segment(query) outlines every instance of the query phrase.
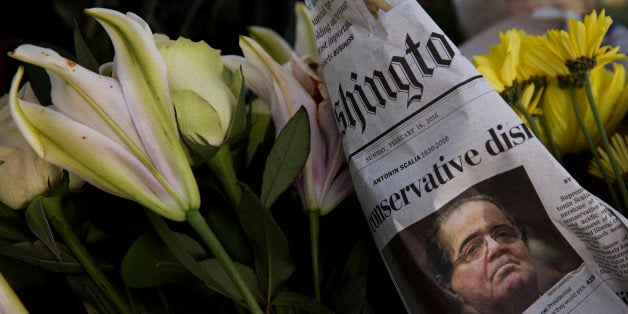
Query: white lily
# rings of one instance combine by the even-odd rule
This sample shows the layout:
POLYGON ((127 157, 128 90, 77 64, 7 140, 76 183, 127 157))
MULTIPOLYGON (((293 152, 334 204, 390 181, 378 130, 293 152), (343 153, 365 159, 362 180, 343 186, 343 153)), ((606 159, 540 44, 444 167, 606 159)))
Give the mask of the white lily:
MULTIPOLYGON (((37 156, 22 136, 10 115, 9 98, 7 93, 0 98, 0 201, 13 209, 21 209, 25 207, 36 197, 44 194, 61 182, 62 176, 62 169, 47 162, 37 156)), ((29 83, 26 83, 19 92, 21 98, 27 99, 34 103, 38 103, 29 83)), ((70 182, 69 188, 72 190, 80 188, 85 182, 70 173, 70 182)))
POLYGON ((177 221, 185 221, 187 210, 197 210, 201 204, 197 185, 180 143, 169 92, 165 62, 156 47, 152 32, 145 22, 132 13, 124 14, 108 9, 95 8, 86 10, 87 14, 95 18, 105 29, 111 38, 115 51, 112 77, 103 76, 92 72, 61 56, 52 50, 30 45, 22 45, 9 55, 19 60, 45 68, 50 76, 52 88, 51 92, 55 110, 19 98, 17 91, 24 70, 19 70, 12 83, 10 98, 11 113, 20 131, 36 153, 45 160, 75 173, 93 185, 107 192, 135 201, 167 218, 177 221))
MULTIPOLYGON (((322 215, 328 214, 348 195, 354 190, 348 169, 345 165, 344 153, 324 82, 321 77, 310 68, 303 59, 316 59, 316 55, 309 43, 313 34, 306 25, 297 28, 302 30, 298 35, 299 50, 306 54, 302 58, 290 50, 291 60, 283 66, 267 52, 276 51, 284 45, 266 49, 255 40, 242 36, 239 43, 245 58, 234 56, 223 57, 227 66, 235 69, 241 66, 247 83, 252 90, 270 106, 271 111, 276 130, 281 130, 288 121, 301 106, 305 107, 309 115, 311 135, 310 146, 310 154, 302 173, 295 182, 305 209, 318 212, 322 215)), ((267 29, 262 32, 256 27, 256 36, 270 36, 276 38, 263 40, 265 43, 280 42, 279 35, 267 29)), ((298 24, 310 22, 306 11, 297 3, 295 7, 298 24)))
POLYGON ((285 62, 283 57, 286 53, 286 49, 279 35, 269 29, 255 28, 249 29, 258 40, 242 36, 239 43, 245 58, 234 56, 224 57, 225 63, 234 68, 241 66, 249 87, 265 102, 269 104, 276 130, 281 130, 302 105, 307 111, 310 125, 310 153, 302 171, 295 181, 304 208, 307 212, 310 223, 310 240, 313 278, 315 298, 320 301, 320 281, 318 259, 319 216, 328 214, 348 195, 353 191, 353 185, 350 177, 336 124, 326 88, 321 76, 311 69, 309 65, 318 66, 318 57, 315 49, 313 27, 303 4, 298 1, 295 5, 295 12, 297 16, 297 49, 302 55, 298 56, 294 51, 287 51, 290 56, 289 62, 285 62))

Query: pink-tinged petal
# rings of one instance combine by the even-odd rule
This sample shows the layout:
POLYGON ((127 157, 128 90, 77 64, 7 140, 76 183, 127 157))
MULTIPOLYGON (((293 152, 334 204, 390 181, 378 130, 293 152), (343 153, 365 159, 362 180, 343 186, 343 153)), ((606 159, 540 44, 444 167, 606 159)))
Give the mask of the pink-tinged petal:
POLYGON ((336 172, 339 168, 330 168, 330 164, 335 157, 342 154, 342 159, 344 162, 344 154, 341 147, 341 143, 334 114, 334 111, 328 99, 324 99, 318 106, 318 123, 324 143, 327 148, 327 154, 326 158, 328 162, 327 169, 328 172, 336 172), (338 154, 338 150, 340 150, 340 154, 338 154))
MULTIPOLYGON (((271 97, 269 103, 274 124, 278 135, 278 131, 282 129, 288 121, 293 115, 296 110, 291 110, 292 105, 290 105, 291 99, 284 94, 282 87, 280 83, 273 79, 270 81, 273 83, 271 91, 272 91, 271 97)), ((307 110, 309 115, 311 110, 307 110)))
POLYGON ((128 110, 152 164, 182 199, 180 205, 196 210, 200 205, 200 197, 196 183, 181 145, 174 116, 174 110, 170 98, 167 76, 167 66, 156 46, 154 37, 146 24, 138 21, 138 16, 130 17, 112 10, 97 8, 86 10, 87 14, 95 18, 106 30, 113 44, 116 56, 114 60, 114 75, 120 82, 128 110))
POLYGON ((51 94, 52 100, 56 105, 57 110, 82 123, 91 127, 120 144, 125 143, 103 117, 107 118, 109 122, 114 123, 121 130, 137 145, 141 145, 140 141, 126 106, 119 83, 114 79, 96 74, 61 56, 52 50, 30 45, 21 45, 10 55, 19 60, 37 65, 46 69, 51 79, 51 94))
POLYGON ((325 171, 326 149, 318 124, 317 104, 303 87, 297 82, 295 77, 285 68, 272 59, 254 40, 241 36, 240 45, 244 55, 249 62, 260 70, 266 78, 273 80, 275 97, 269 104, 277 130, 281 130, 290 117, 302 106, 306 108, 309 117, 311 134, 310 149, 310 155, 304 169, 304 184, 309 201, 311 203, 320 199, 321 192, 319 188, 323 186, 327 175, 325 171))
MULTIPOLYGON (((330 133, 326 134, 326 144, 327 152, 325 168, 326 176, 325 182, 321 188, 322 192, 319 204, 327 204, 321 206, 321 212, 330 211, 338 204, 332 198, 340 198, 336 201, 339 202, 347 195, 343 192, 333 191, 339 188, 344 190, 344 185, 337 186, 338 174, 345 166, 344 172, 349 173, 346 165, 345 156, 335 122, 330 114, 334 114, 329 104, 328 100, 324 100, 319 106, 319 124, 322 130, 324 128, 330 133)), ((352 188, 352 183, 350 179, 349 184, 352 188)))
POLYGON ((10 98, 11 113, 14 120, 25 139, 39 156, 45 160, 78 175, 95 186, 108 192, 125 198, 132 199, 170 219, 181 221, 185 219, 185 215, 171 195, 155 178, 152 172, 130 152, 126 149, 93 129, 62 114, 49 108, 17 99, 17 88, 21 74, 17 74, 13 83, 10 98))
MULTIPOLYGON (((266 94, 270 96, 268 99, 264 99, 270 107, 275 125, 278 131, 282 128, 296 111, 289 102, 286 101, 280 85, 269 67, 277 64, 263 49, 259 44, 250 38, 241 35, 240 40, 240 46, 245 57, 251 65, 257 69, 262 76, 258 79, 268 82, 266 86, 270 87, 266 94)), ((299 97, 307 101, 308 96, 303 94, 299 97)), ((291 75, 286 75, 286 71, 282 71, 283 76, 288 77, 291 75)), ((302 89, 294 82, 295 88, 302 89)), ((280 64, 278 67, 281 68, 280 64)))
POLYGON ((290 64, 293 74, 306 91, 311 95, 315 95, 318 94, 318 85, 320 84, 321 80, 319 76, 304 62, 293 53, 290 64))
POLYGON ((268 80, 263 76, 265 75, 243 57, 234 55, 222 56, 223 62, 228 69, 235 72, 241 68, 246 82, 250 89, 265 102, 269 105, 271 98, 272 80, 268 80))
MULTIPOLYGON (((80 93, 77 89, 69 87, 69 83, 64 79, 52 72, 48 72, 51 83, 51 99, 58 111, 73 119, 91 127, 111 139, 117 142, 121 145, 126 145, 116 132, 101 116, 97 110, 103 113, 113 123, 143 152, 143 146, 137 133, 134 127, 133 122, 125 105, 124 99, 118 82, 112 79, 99 76, 96 78, 86 78, 84 81, 91 85, 89 89, 79 88, 83 93, 80 93), (84 98, 88 97, 89 101, 84 98)), ((96 76, 93 72, 87 72, 96 76)))
POLYGON ((277 97, 273 99, 269 103, 278 130, 282 129, 285 124, 300 107, 304 106, 308 112, 310 119, 313 135, 320 137, 316 118, 317 114, 316 109, 316 104, 307 91, 298 82, 293 74, 281 65, 275 61, 252 39, 245 37, 241 37, 240 45, 247 60, 261 72, 266 79, 273 82, 274 92, 277 97))

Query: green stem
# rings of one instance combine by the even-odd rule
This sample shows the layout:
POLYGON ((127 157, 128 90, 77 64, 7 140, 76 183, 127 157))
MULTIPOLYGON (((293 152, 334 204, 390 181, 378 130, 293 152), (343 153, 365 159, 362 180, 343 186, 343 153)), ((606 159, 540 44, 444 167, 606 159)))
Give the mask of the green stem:
POLYGON ((251 313, 262 313, 260 308, 252 293, 248 288, 241 275, 238 271, 234 263, 205 220, 198 210, 189 210, 187 213, 187 221, 197 233, 208 247, 217 259, 229 277, 233 282, 248 306, 251 313))
POLYGON ((550 150, 552 154, 558 162, 562 164, 562 161, 560 155, 553 139, 553 136, 551 128, 550 128, 546 118, 544 114, 539 116, 539 120, 541 125, 541 127, 544 131, 550 150))
POLYGON ((312 273, 314 287, 314 291, 315 299, 320 302, 321 298, 320 291, 319 258, 319 242, 320 214, 319 210, 308 210, 309 225, 310 231, 310 245, 311 251, 312 273))
POLYGON ((609 191, 615 205, 619 210, 621 204, 607 175, 603 170, 600 156, 587 130, 586 126, 577 106, 576 93, 576 88, 571 86, 570 90, 571 102, 573 111, 576 117, 590 150, 594 157, 594 159, 598 166, 601 171, 602 176, 605 183, 609 191))
POLYGON ((234 207, 238 205, 242 194, 241 188, 237 184, 238 181, 233 163, 233 160, 230 154, 230 148, 228 144, 223 144, 216 153, 216 154, 207 161, 207 164, 215 175, 218 177, 222 184, 229 200, 234 207))
POLYGON ((168 226, 164 220, 163 217, 148 209, 144 209, 147 217, 154 228, 158 235, 164 243, 173 254, 179 263, 180 263, 191 273, 204 282, 207 287, 224 295, 238 301, 238 296, 232 294, 221 286, 208 272, 204 270, 192 255, 186 250, 184 245, 175 234, 168 226))
MULTIPOLYGON (((609 162, 614 174, 622 197, 624 202, 625 208, 628 208, 628 191, 625 184, 618 166, 617 165, 612 149, 605 130, 604 125, 600 117, 594 97, 592 91, 589 73, 585 76, 585 82, 584 84, 589 104, 599 131, 601 140, 604 148, 608 156, 609 162)), ((601 172, 604 172, 602 167, 600 167, 601 172)), ((621 211, 621 207, 617 209, 621 211)))
POLYGON ((538 127, 534 118, 521 103, 518 99, 515 103, 515 107, 522 113, 527 121, 536 137, 540 140, 542 140, 541 133, 538 127))
POLYGON ((47 218, 78 260, 87 273, 114 305, 119 312, 124 313, 131 313, 131 309, 123 297, 117 291, 91 257, 87 249, 79 239, 66 219, 63 210, 61 203, 61 199, 58 195, 51 197, 41 197, 41 203, 47 218))

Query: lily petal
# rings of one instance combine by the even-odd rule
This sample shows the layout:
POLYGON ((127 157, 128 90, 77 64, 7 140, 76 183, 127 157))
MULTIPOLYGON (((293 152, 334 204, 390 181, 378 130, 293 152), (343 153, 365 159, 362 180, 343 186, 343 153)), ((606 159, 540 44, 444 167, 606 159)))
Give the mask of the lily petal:
POLYGON ((86 10, 87 14, 93 17, 104 27, 112 41, 116 54, 114 61, 114 75, 120 82, 128 110, 152 164, 173 189, 173 193, 180 195, 183 202, 188 202, 184 205, 188 209, 197 209, 200 205, 200 197, 196 183, 180 142, 179 136, 174 117, 174 109, 170 99, 167 75, 167 66, 157 48, 152 34, 145 23, 138 22, 138 18, 129 17, 112 10, 96 8, 86 10))
POLYGON ((318 104, 318 123, 325 146, 327 148, 326 163, 325 167, 327 173, 336 173, 345 162, 345 158, 335 119, 334 112, 328 99, 326 99, 318 104))
POLYGON ((295 45, 294 49, 297 55, 302 56, 309 56, 318 59, 317 48, 314 35, 315 33, 314 27, 309 13, 304 3, 302 2, 295 2, 296 28, 295 45))
POLYGON ((299 82, 306 90, 310 95, 315 95, 318 91, 318 87, 322 81, 319 75, 314 72, 309 66, 294 54, 293 53, 290 63, 291 68, 294 75, 297 78, 299 82))
POLYGON ((291 57, 292 49, 286 40, 281 37, 277 32, 269 28, 257 26, 250 26, 248 29, 251 38, 261 45, 269 55, 276 61, 281 64, 283 64, 289 61, 291 57))
POLYGON ((272 85, 272 80, 268 80, 264 77, 264 73, 260 71, 243 57, 234 55, 229 55, 227 56, 223 56, 222 59, 227 68, 234 72, 241 67, 244 74, 244 77, 249 88, 267 103, 272 97, 270 92, 272 85))
POLYGON ((120 144, 124 146, 124 141, 112 127, 112 122, 134 143, 141 146, 141 142, 135 129, 129 113, 126 107, 119 82, 114 79, 94 73, 61 56, 52 50, 30 45, 22 45, 10 54, 13 58, 46 68, 51 80, 51 96, 57 110, 73 119, 91 127, 120 144))
POLYGON ((303 105, 308 112, 311 133, 310 150, 318 153, 310 154, 304 170, 307 174, 302 177, 308 182, 304 182, 304 186, 308 189, 306 195, 310 196, 310 201, 320 199, 321 195, 320 191, 315 188, 323 186, 325 179, 325 164, 326 148, 318 125, 317 116, 318 116, 316 104, 305 89, 298 83, 294 82, 295 78, 290 72, 275 61, 264 51, 262 47, 253 40, 243 36, 240 41, 241 48, 246 58, 250 62, 262 72, 266 78, 273 81, 274 87, 273 99, 269 102, 275 125, 277 130, 282 129, 292 115, 303 105))
POLYGON ((170 219, 181 221, 185 219, 185 213, 181 211, 177 203, 154 177, 152 172, 143 165, 134 155, 114 141, 101 134, 95 130, 52 109, 18 99, 17 90, 24 70, 20 68, 13 81, 10 96, 10 106, 13 119, 24 137, 39 156, 45 160, 82 176, 85 180, 110 193, 126 198, 130 198, 170 219), (89 165, 100 165, 98 169, 89 165))

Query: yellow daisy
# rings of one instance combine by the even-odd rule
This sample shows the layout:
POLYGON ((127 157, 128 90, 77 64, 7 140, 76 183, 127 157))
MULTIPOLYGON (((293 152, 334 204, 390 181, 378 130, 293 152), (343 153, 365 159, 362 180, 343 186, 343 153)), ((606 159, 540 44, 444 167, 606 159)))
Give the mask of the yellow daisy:
POLYGON ((517 81, 517 70, 519 63, 520 50, 522 39, 527 34, 522 30, 509 30, 505 33, 500 32, 500 44, 489 46, 489 53, 481 55, 472 56, 472 61, 478 70, 486 79, 497 92, 502 93, 517 81))
MULTIPOLYGON (((543 113, 553 133, 553 138, 558 150, 561 154, 578 152, 587 149, 588 145, 578 123, 571 104, 570 90, 561 88, 555 83, 551 83, 546 87, 546 91, 543 99, 544 107, 543 113)), ((600 116, 604 124, 606 132, 613 133, 628 110, 628 84, 625 67, 614 63, 612 71, 604 67, 594 69, 590 72, 592 92, 597 104, 600 116)), ((582 116, 587 130, 594 142, 598 143, 600 139, 599 133, 584 90, 578 89, 576 93, 576 101, 578 105, 578 109, 582 116)))
MULTIPOLYGON (((627 146, 628 136, 623 136, 617 133, 611 138, 611 149, 615 158, 617 165, 622 176, 624 179, 628 173, 628 148, 627 146)), ((607 177, 613 182, 615 181, 615 177, 609 161, 608 156, 602 148, 597 148, 601 158, 601 164, 604 172, 609 175, 607 177)), ((589 173, 595 176, 602 178, 602 174, 598 165, 593 159, 589 165, 589 173)))
POLYGON ((479 71, 508 104, 514 107, 516 112, 527 124, 537 136, 541 136, 541 132, 536 125, 536 120, 534 116, 541 114, 541 110, 538 106, 541 93, 534 88, 538 86, 541 91, 545 83, 543 79, 539 80, 535 72, 529 71, 529 67, 522 66, 520 56, 523 43, 531 36, 527 34, 522 30, 511 29, 504 33, 500 33, 500 44, 489 46, 489 53, 472 57, 473 62, 479 71))
POLYGON ((539 37, 534 40, 533 46, 525 56, 526 62, 548 76, 558 77, 564 86, 581 86, 581 77, 588 71, 619 59, 626 59, 625 55, 618 52, 620 47, 600 46, 605 35, 613 20, 602 10, 599 17, 595 11, 585 16, 584 21, 577 21, 571 17, 569 24, 569 32, 562 30, 549 30, 546 37, 539 37))
POLYGON ((542 114, 542 110, 539 106, 540 99, 543 94, 543 87, 537 92, 536 88, 534 83, 529 83, 524 87, 520 98, 520 102, 523 107, 531 114, 537 116, 542 114))

